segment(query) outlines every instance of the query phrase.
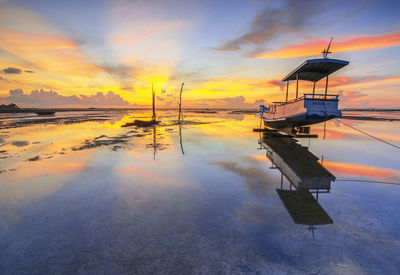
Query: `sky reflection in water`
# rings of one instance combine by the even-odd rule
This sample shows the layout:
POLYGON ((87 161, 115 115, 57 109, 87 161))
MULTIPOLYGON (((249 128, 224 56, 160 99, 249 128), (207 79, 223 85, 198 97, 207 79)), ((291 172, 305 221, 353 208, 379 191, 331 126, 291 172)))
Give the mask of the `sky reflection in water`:
MULTIPOLYGON (((0 248, 0 273, 163 273, 215 273, 286 272, 307 273, 311 272, 336 273, 366 272, 371 273, 396 273, 400 268, 400 235, 397 230, 400 226, 399 206, 400 186, 367 181, 400 183, 400 172, 397 149, 361 135, 336 121, 328 121, 325 141, 323 137, 323 123, 311 129, 321 137, 317 139, 301 139, 299 143, 310 148, 310 152, 324 161, 324 165, 337 179, 332 185, 331 194, 319 194, 319 203, 334 223, 315 227, 314 238, 307 225, 295 224, 276 192, 280 185, 281 174, 278 169, 269 169, 272 164, 258 144, 259 134, 250 130, 259 126, 259 120, 252 114, 229 114, 224 111, 212 114, 185 113, 185 123, 179 132, 174 111, 160 111, 161 125, 153 128, 120 127, 136 118, 148 117, 150 112, 138 112, 91 114, 92 118, 106 118, 99 120, 77 122, 72 120, 10 128, 10 119, 1 117, 0 144, 0 248)), ((399 145, 399 122, 345 120, 350 124, 399 145)), ((61 114, 55 117, 81 117, 82 113, 61 114)), ((289 183, 285 179, 283 185, 288 189, 289 183)))

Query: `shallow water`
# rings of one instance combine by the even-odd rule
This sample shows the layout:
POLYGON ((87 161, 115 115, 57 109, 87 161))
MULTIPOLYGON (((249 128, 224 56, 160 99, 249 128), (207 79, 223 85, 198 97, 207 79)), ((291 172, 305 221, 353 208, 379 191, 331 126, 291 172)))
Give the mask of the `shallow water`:
MULTIPOLYGON (((88 116, 88 112, 60 113, 53 117, 44 117, 45 123, 24 124, 25 120, 39 119, 32 116, 0 117, 0 274, 87 273, 93 274, 156 273, 330 273, 398 274, 400 270, 400 174, 399 149, 371 138, 334 120, 327 123, 324 135, 324 124, 313 125, 312 132, 319 135, 318 139, 301 139, 297 141, 309 152, 319 158, 319 162, 336 177, 329 193, 319 193, 317 202, 334 223, 305 225, 286 208, 277 191, 281 186, 281 169, 270 169, 273 164, 259 144, 260 133, 253 133, 251 129, 259 127, 259 119, 251 114, 229 114, 223 110, 213 114, 185 113, 185 125, 176 126, 176 112, 162 110, 159 115, 162 124, 151 128, 120 127, 136 118, 150 117, 150 112, 115 112, 89 113, 93 120, 74 118, 88 116)), ((400 122, 346 120, 345 123, 376 136, 396 145, 400 145, 400 122)), ((290 190, 290 182, 284 177, 281 189, 290 190)))

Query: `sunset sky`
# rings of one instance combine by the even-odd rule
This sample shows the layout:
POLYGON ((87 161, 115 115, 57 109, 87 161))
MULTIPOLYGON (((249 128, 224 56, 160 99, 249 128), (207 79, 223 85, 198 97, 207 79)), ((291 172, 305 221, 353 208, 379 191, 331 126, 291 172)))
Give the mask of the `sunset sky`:
MULTIPOLYGON (((342 94, 340 107, 400 107, 400 1, 323 1, 317 0, 297 1, 225 0, 215 1, 165 0, 131 1, 82 0, 58 1, 52 0, 38 1, 0 0, 0 104, 13 102, 22 107, 123 107, 148 106, 151 102, 151 85, 153 81, 157 96, 157 105, 161 107, 176 107, 180 83, 185 82, 183 100, 183 107, 233 107, 251 107, 285 98, 280 81, 284 76, 307 59, 320 57, 330 38, 334 37, 330 57, 350 61, 349 65, 332 76, 330 92, 342 94)), ((309 91, 311 84, 305 83, 300 91, 309 91)), ((321 81, 317 87, 322 90, 325 81, 321 81)), ((290 96, 294 96, 294 84, 290 96)))

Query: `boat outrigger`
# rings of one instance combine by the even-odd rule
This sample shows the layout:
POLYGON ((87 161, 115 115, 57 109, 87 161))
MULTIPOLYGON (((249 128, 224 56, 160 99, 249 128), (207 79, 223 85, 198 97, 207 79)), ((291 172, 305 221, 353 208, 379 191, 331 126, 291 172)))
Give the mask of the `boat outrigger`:
POLYGON ((263 119, 265 127, 271 129, 279 129, 294 135, 301 133, 309 133, 309 127, 305 126, 326 121, 341 116, 341 111, 338 109, 339 95, 328 94, 328 83, 329 75, 349 64, 349 61, 328 58, 329 50, 331 43, 330 41, 328 48, 322 52, 324 57, 317 59, 313 59, 307 60, 285 77, 281 82, 286 82, 286 100, 283 102, 273 102, 268 108, 260 104, 260 117, 263 119), (299 81, 308 81, 313 82, 313 88, 312 93, 307 93, 299 97, 299 81), (288 101, 289 85, 290 81, 296 81, 296 98, 288 101), (324 77, 326 80, 324 93, 319 93, 315 91, 316 82, 320 81, 324 77))

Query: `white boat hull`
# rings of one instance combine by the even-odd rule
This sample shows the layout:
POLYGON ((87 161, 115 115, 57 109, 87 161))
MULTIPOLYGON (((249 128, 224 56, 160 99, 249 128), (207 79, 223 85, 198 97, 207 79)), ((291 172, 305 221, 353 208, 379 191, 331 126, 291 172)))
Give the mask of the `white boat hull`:
POLYGON ((287 103, 276 103, 270 106, 269 111, 261 114, 264 121, 265 126, 273 128, 284 128, 309 125, 326 121, 336 117, 341 117, 341 112, 338 108, 338 100, 337 96, 328 99, 322 98, 308 97, 305 95, 304 97, 287 103))

